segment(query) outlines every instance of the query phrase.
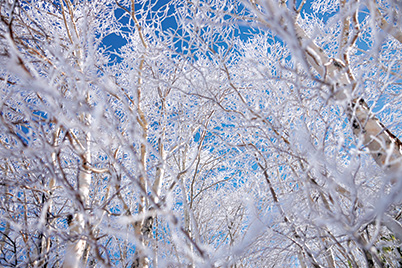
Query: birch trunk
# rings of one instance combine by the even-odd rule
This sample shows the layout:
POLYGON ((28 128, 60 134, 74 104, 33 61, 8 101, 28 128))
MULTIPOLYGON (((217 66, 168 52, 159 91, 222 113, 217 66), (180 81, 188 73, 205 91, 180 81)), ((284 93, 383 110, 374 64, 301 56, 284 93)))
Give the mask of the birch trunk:
POLYGON ((82 164, 79 172, 78 185, 78 190, 82 207, 76 212, 70 224, 70 237, 77 237, 77 240, 70 242, 67 249, 65 259, 63 264, 63 268, 76 268, 81 267, 80 260, 84 252, 86 245, 86 240, 82 235, 85 229, 85 215, 84 210, 88 203, 89 195, 92 173, 90 167, 91 163, 91 159, 90 142, 91 136, 89 132, 86 135, 86 147, 84 152, 82 155, 82 164))
MULTIPOLYGON (((349 57, 348 53, 354 45, 358 37, 358 33, 353 36, 348 41, 350 20, 347 16, 344 21, 340 50, 344 51, 343 55, 343 60, 328 57, 321 48, 314 43, 297 23, 295 25, 295 30, 302 46, 305 47, 305 53, 309 64, 324 80, 330 87, 330 93, 332 98, 336 101, 347 106, 346 113, 351 123, 354 135, 360 140, 362 147, 366 149, 373 158, 377 164, 393 177, 401 169, 402 155, 402 150, 401 141, 384 126, 371 110, 362 97, 358 96, 354 96, 354 90, 357 83, 349 64, 349 57), (348 43, 350 47, 346 47, 348 43)), ((356 239, 361 246, 366 258, 368 266, 374 267, 374 261, 382 267, 382 262, 379 258, 376 250, 367 250, 366 248, 369 244, 359 235, 356 239)), ((395 236, 400 238, 401 224, 386 214, 383 223, 395 236)), ((398 31, 392 30, 391 35, 396 39, 400 41, 400 35, 398 31)), ((384 31, 385 20, 382 16, 380 26, 384 31)), ((396 183, 396 179, 392 177, 391 184, 396 183)), ((358 25, 357 15, 356 13, 355 20, 355 24, 358 25)), ((328 264, 333 263, 333 260, 329 260, 328 264)), ((356 31, 359 32, 358 26, 356 31)))
POLYGON ((401 144, 400 140, 387 129, 371 111, 364 99, 357 97, 353 97, 353 91, 355 84, 354 76, 350 68, 346 63, 339 59, 330 58, 324 53, 323 49, 319 47, 308 37, 300 26, 296 22, 295 29, 301 43, 304 46, 308 61, 313 69, 318 72, 331 87, 332 95, 335 100, 341 102, 346 102, 349 108, 347 112, 348 117, 352 124, 354 134, 363 141, 363 145, 369 152, 378 165, 389 171, 396 171, 400 169, 402 159, 401 144))
MULTIPOLYGON (((357 83, 349 62, 349 52, 354 47, 360 32, 357 10, 354 16, 354 33, 350 32, 351 18, 345 10, 345 1, 341 0, 340 4, 343 17, 342 31, 337 58, 331 58, 327 56, 322 48, 315 44, 296 21, 296 17, 291 14, 283 1, 281 6, 269 0, 260 5, 266 7, 268 14, 276 21, 286 25, 278 31, 279 35, 283 34, 284 41, 289 41, 292 46, 289 34, 293 36, 295 33, 301 47, 294 47, 294 52, 308 70, 315 70, 310 74, 313 78, 318 73, 324 85, 322 89, 332 99, 346 108, 345 112, 351 124, 354 135, 359 139, 361 147, 369 153, 380 167, 392 177, 391 183, 396 183, 395 174, 401 170, 402 154, 402 142, 385 127, 375 115, 361 96, 356 96, 355 88, 357 83), (292 22, 287 25, 286 22, 292 22)), ((388 24, 374 3, 370 2, 370 8, 376 21, 379 21, 379 27, 401 42, 401 31, 388 24)), ((366 249, 371 246, 369 242, 364 240, 359 233, 354 239, 367 258, 367 265, 374 267, 374 261, 382 267, 382 263, 376 251, 366 249)), ((399 238, 402 224, 385 214, 384 225, 399 238)), ((328 266, 334 266, 334 261, 331 255, 327 255, 328 266)), ((269 20, 259 19, 270 28, 275 29, 269 20)), ((262 15, 255 4, 253 4, 256 14, 262 15)), ((300 12, 300 6, 296 12, 300 12)))
MULTIPOLYGON (((142 174, 139 179, 140 185, 143 190, 147 191, 147 187, 146 172, 147 168, 146 164, 147 160, 147 148, 146 144, 148 136, 148 123, 144 112, 142 108, 141 97, 142 99, 142 88, 143 82, 142 78, 145 61, 145 55, 142 54, 138 71, 137 104, 138 122, 142 130, 142 137, 143 139, 140 146, 140 151, 142 174)), ((135 232, 141 244, 136 247, 136 259, 131 267, 140 267, 145 268, 149 267, 149 257, 145 254, 143 249, 145 249, 148 243, 148 237, 151 230, 149 228, 149 221, 144 216, 146 209, 146 197, 141 192, 138 214, 143 216, 142 220, 135 223, 135 232)), ((130 15, 133 20, 138 31, 138 34, 141 40, 142 45, 146 51, 149 47, 143 34, 141 26, 135 14, 135 4, 134 0, 131 0, 131 12, 124 8, 130 15)))

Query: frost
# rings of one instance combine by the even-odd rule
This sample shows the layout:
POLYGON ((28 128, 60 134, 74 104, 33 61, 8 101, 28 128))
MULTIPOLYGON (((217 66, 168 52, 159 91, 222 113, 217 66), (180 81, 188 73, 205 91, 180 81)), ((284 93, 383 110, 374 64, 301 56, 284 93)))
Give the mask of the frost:
POLYGON ((398 267, 401 257, 401 181, 400 174, 402 144, 398 138, 401 128, 401 78, 402 46, 397 34, 402 22, 395 14, 395 3, 347 2, 341 9, 337 1, 317 1, 306 3, 299 15, 291 2, 269 1, 122 1, 114 2, 99 0, 89 2, 32 0, 28 2, 3 1, 0 5, 0 188, 0 266, 37 267, 267 267, 368 267, 372 262, 379 267, 398 267), (395 28, 384 28, 384 20, 395 28))

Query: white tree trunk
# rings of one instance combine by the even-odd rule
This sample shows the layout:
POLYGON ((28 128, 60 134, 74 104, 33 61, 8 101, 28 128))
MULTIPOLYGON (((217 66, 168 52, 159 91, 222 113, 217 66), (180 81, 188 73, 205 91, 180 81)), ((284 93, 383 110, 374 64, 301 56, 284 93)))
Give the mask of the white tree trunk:
POLYGON ((401 144, 400 140, 387 129, 375 116, 362 98, 353 98, 352 95, 354 83, 350 68, 342 61, 338 59, 329 58, 324 54, 323 50, 319 47, 308 37, 300 26, 296 23, 295 29, 298 36, 305 47, 307 58, 312 67, 325 79, 325 81, 332 85, 332 93, 335 100, 342 102, 346 102, 350 109, 348 113, 349 119, 351 120, 354 134, 361 139, 363 145, 373 157, 377 164, 389 171, 396 171, 400 168, 402 159, 401 144))
POLYGON ((79 174, 78 186, 78 190, 82 204, 82 208, 76 212, 70 224, 70 236, 73 238, 78 237, 78 239, 70 243, 67 248, 66 253, 65 259, 63 264, 63 268, 74 268, 83 267, 80 264, 80 260, 83 254, 86 245, 86 241, 84 237, 82 237, 85 227, 85 217, 83 208, 85 208, 88 203, 92 172, 90 168, 91 163, 91 159, 90 142, 91 137, 90 133, 86 133, 86 149, 82 156, 83 162, 79 174))

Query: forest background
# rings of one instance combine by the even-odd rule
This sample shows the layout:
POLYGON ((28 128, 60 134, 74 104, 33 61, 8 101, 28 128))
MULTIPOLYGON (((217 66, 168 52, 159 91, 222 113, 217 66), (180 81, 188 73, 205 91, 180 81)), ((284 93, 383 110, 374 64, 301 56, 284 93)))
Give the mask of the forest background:
POLYGON ((402 3, 397 0, 322 0, 318 1, 274 0, 122 0, 73 1, 69 0, 0 0, 0 266, 8 267, 401 267, 402 216, 401 143, 398 138, 401 128, 402 3))

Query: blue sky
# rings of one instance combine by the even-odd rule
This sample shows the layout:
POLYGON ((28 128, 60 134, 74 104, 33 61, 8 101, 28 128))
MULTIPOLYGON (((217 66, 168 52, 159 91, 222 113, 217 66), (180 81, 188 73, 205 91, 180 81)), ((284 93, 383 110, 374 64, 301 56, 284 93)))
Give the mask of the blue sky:
MULTIPOLYGON (((162 24, 162 31, 173 31, 177 29, 177 23, 174 14, 176 11, 170 1, 166 0, 152 0, 142 4, 136 4, 136 13, 141 13, 141 10, 147 11, 152 4, 151 11, 146 13, 147 15, 147 24, 152 24, 153 22, 150 13, 152 13, 153 17, 164 14, 167 15, 162 24)), ((102 41, 103 46, 108 48, 108 51, 116 51, 127 43, 126 39, 133 32, 126 26, 134 26, 132 21, 129 18, 123 9, 117 8, 115 11, 115 18, 122 24, 122 34, 111 34, 105 37, 102 41), (123 35, 126 35, 126 38, 123 35)), ((332 12, 330 11, 326 13, 320 12, 315 13, 313 8, 312 1, 307 1, 302 10, 302 16, 312 13, 324 22, 327 22, 329 18, 335 15, 338 10, 332 12)), ((254 34, 258 34, 258 31, 246 25, 239 25, 238 30, 235 31, 235 36, 240 37, 241 40, 246 41, 254 34)), ((359 19, 362 20, 367 16, 367 10, 362 10, 359 14, 359 19)), ((365 49, 367 48, 367 44, 359 40, 357 44, 360 48, 365 49)), ((176 45, 176 50, 181 51, 181 44, 179 41, 176 45)), ((122 60, 112 54, 111 59, 114 60, 122 60)), ((296 0, 296 6, 300 5, 301 0, 296 0)), ((181 34, 180 28, 176 34, 179 35, 181 34)), ((140 18, 141 15, 139 14, 137 18, 140 18)))
MULTIPOLYGON (((168 1, 164 0, 152 0, 147 2, 143 5, 137 4, 135 5, 136 11, 140 11, 142 9, 146 10, 152 5, 151 11, 156 12, 160 14, 167 11, 167 17, 163 21, 162 26, 162 30, 166 31, 169 29, 177 29, 177 24, 175 19, 172 15, 175 11, 168 1)), ((108 51, 114 51, 118 52, 118 49, 125 45, 128 41, 120 34, 110 34, 104 38, 102 42, 103 46, 108 48, 108 51)), ((130 33, 129 27, 124 27, 124 25, 129 25, 130 22, 133 27, 133 22, 129 18, 124 10, 120 8, 114 10, 115 17, 122 25, 122 33, 126 35, 130 33)), ((148 23, 152 23, 152 19, 147 16, 148 23)), ((111 59, 114 60, 119 60, 116 56, 112 56, 111 59)))

